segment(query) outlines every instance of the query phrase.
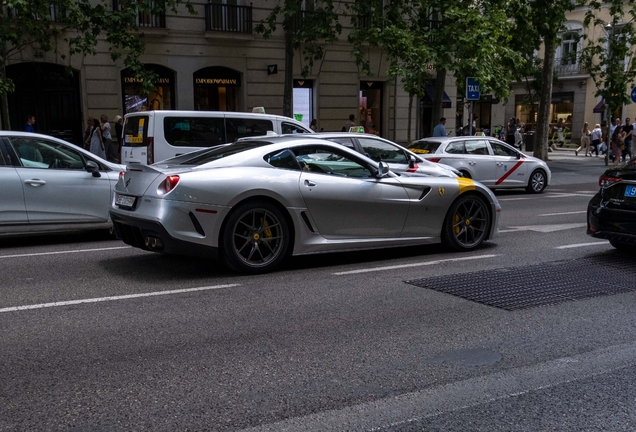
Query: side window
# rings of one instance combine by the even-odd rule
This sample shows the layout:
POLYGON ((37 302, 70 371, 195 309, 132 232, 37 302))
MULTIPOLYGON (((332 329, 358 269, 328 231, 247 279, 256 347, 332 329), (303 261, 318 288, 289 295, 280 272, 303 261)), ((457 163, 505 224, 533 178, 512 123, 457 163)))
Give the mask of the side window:
POLYGON ((269 120, 244 118, 236 118, 226 117, 226 124, 227 138, 228 142, 235 142, 240 138, 254 136, 262 136, 267 134, 267 131, 273 131, 273 123, 269 120))
POLYGON ((166 117, 164 120, 164 135, 165 139, 170 145, 180 147, 209 147, 226 143, 223 118, 195 117, 166 117))
POLYGON ((282 134, 300 134, 309 133, 307 130, 296 125, 290 123, 284 122, 282 122, 281 126, 281 130, 282 134))
POLYGON ((465 145, 466 153, 476 155, 488 155, 490 154, 485 140, 466 140, 465 145))
POLYGON ((340 152, 334 149, 317 146, 308 146, 299 148, 293 150, 296 156, 296 159, 300 165, 302 170, 312 172, 351 178, 368 178, 373 177, 373 173, 367 166, 363 165, 357 161, 351 159, 349 155, 344 152, 340 152))
POLYGON ((69 169, 80 170, 84 170, 84 161, 80 153, 73 149, 63 144, 39 139, 27 138, 11 138, 10 140, 18 157, 23 167, 34 168, 69 169))
POLYGON ((4 151, 2 143, 0 139, 0 167, 3 166, 9 165, 7 162, 3 153, 4 151))
POLYGON ((300 168, 295 156, 291 151, 286 149, 286 150, 276 152, 265 156, 264 160, 271 165, 277 168, 299 170, 300 168))
POLYGON ((389 163, 407 164, 408 160, 407 153, 398 147, 380 140, 365 138, 357 138, 367 156, 377 162, 383 161, 389 163))
POLYGON ((331 141, 340 144, 351 149, 354 149, 354 144, 351 138, 329 138, 326 140, 331 141))
POLYGON ((494 155, 499 156, 505 156, 516 157, 518 154, 515 150, 508 147, 500 143, 490 141, 490 144, 492 148, 494 155))
POLYGON ((456 141, 454 142, 449 143, 445 150, 446 153, 455 154, 465 154, 464 143, 463 141, 456 141))

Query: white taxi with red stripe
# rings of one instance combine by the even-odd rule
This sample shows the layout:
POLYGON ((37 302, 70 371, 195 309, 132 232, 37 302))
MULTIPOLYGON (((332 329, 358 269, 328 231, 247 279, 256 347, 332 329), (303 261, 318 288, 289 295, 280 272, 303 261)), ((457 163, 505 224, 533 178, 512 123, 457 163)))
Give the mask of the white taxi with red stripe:
POLYGON ((435 137, 427 138, 413 142, 408 149, 431 162, 443 163, 460 171, 464 177, 471 178, 480 182, 492 189, 515 188, 524 188, 531 193, 541 193, 551 182, 551 171, 545 162, 537 158, 526 155, 513 147, 495 138, 474 136, 461 136, 459 137, 435 137))

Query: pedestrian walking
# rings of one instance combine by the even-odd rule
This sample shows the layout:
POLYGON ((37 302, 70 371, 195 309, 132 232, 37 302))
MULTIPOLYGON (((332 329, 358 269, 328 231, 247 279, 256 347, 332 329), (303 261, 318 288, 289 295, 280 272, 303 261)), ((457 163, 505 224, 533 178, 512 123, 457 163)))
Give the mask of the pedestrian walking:
POLYGON ((624 141, 625 137, 625 133, 622 126, 618 125, 615 129, 614 133, 611 139, 611 153, 614 159, 614 166, 616 167, 619 163, 621 159, 623 147, 625 146, 624 141))
POLYGON ((93 127, 93 117, 88 117, 87 120, 87 126, 84 132, 83 139, 83 147, 88 150, 90 147, 90 143, 93 127))
MULTIPOLYGON (((598 158, 599 153, 599 148, 603 135, 603 133, 600 125, 597 123, 591 133, 591 147, 589 152, 589 156, 592 156, 592 152, 596 152, 595 153, 598 158)), ((585 156, 588 156, 587 152, 585 156)))
POLYGON ((437 126, 436 125, 433 131, 433 136, 435 137, 448 136, 448 134, 445 128, 446 118, 442 117, 441 117, 437 126))
POLYGON ((588 152, 590 144, 590 139, 591 131, 589 130, 589 126, 588 122, 585 122, 581 132, 581 143, 578 149, 575 150, 575 155, 578 156, 579 151, 584 150, 585 157, 586 156, 588 156, 588 152))
POLYGON ((357 126, 354 121, 356 119, 355 118, 354 114, 350 114, 349 119, 350 120, 346 121, 342 129, 342 132, 349 132, 351 127, 355 127, 357 126))
POLYGON ((100 121, 94 118, 93 123, 93 129, 91 133, 90 147, 89 151, 99 157, 106 159, 105 145, 103 141, 101 128, 100 121))
POLYGON ((507 125, 506 130, 506 143, 507 143, 513 146, 515 145, 515 134, 517 130, 517 128, 516 121, 514 117, 511 117, 507 125))
POLYGON ((317 123, 317 119, 313 118, 310 124, 310 129, 315 132, 319 131, 318 130, 317 123))
POLYGON ((25 125, 25 132, 29 132, 33 133, 35 132, 34 128, 35 118, 33 115, 28 115, 27 117, 27 121, 25 125))
POLYGON ((632 145, 633 133, 634 127, 629 118, 625 118, 625 123, 622 130, 626 133, 624 143, 625 141, 625 148, 622 153, 623 161, 626 161, 628 154, 630 159, 632 158, 632 145))
POLYGON ((100 117, 100 126, 103 144, 104 144, 106 155, 106 159, 111 162, 114 162, 112 155, 113 151, 112 150, 112 142, 111 127, 108 118, 104 113, 100 117))
POLYGON ((610 135, 610 127, 605 119, 601 123, 602 136, 601 143, 599 147, 599 152, 603 153, 604 155, 607 151, 609 146, 608 147, 610 135))

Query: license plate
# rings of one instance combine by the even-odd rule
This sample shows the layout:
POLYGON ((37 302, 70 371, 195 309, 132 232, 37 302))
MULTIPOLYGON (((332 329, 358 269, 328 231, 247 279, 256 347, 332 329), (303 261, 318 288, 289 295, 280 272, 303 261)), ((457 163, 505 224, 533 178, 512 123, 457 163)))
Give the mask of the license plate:
POLYGON ((136 197, 127 196, 123 195, 118 195, 116 199, 116 204, 122 206, 128 207, 132 207, 134 205, 136 197))
POLYGON ((636 197, 636 186, 632 185, 631 185, 626 186, 626 187, 624 195, 628 197, 636 197))

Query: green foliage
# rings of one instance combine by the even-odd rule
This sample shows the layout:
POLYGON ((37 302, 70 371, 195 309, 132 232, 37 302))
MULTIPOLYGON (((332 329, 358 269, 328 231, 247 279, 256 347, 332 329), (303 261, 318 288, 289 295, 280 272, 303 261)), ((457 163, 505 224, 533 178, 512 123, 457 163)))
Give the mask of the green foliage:
MULTIPOLYGON (((153 90, 156 77, 144 69, 139 59, 145 48, 143 34, 136 26, 136 19, 138 14, 158 15, 168 10, 176 13, 180 5, 184 5, 189 14, 196 14, 189 0, 120 0, 120 9, 114 10, 111 1, 104 0, 96 4, 88 0, 4 0, 0 16, 0 67, 4 68, 6 62, 29 47, 41 52, 56 52, 63 58, 74 55, 95 55, 99 38, 104 38, 109 45, 110 56, 114 61, 122 57, 126 66, 131 67, 138 77, 144 79, 145 90, 153 90)), ((13 90, 13 84, 1 74, 0 79, 0 96, 13 90)))
POLYGON ((591 31, 595 31, 602 36, 595 39, 585 37, 586 44, 581 54, 581 60, 595 83, 598 90, 595 95, 603 97, 609 106, 609 112, 613 112, 624 104, 630 104, 631 100, 628 94, 629 88, 636 78, 636 65, 634 61, 632 48, 636 43, 636 30, 634 26, 634 20, 636 16, 636 6, 633 1, 625 2, 617 0, 611 0, 602 3, 595 1, 589 3, 590 8, 586 14, 584 24, 591 31), (600 18, 598 13, 602 8, 609 13, 609 20, 605 21, 600 18))

